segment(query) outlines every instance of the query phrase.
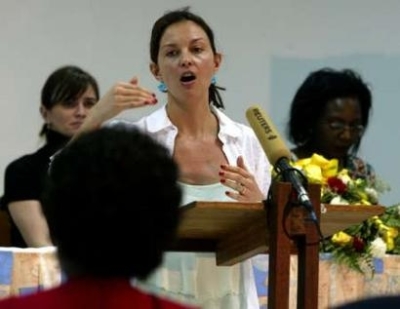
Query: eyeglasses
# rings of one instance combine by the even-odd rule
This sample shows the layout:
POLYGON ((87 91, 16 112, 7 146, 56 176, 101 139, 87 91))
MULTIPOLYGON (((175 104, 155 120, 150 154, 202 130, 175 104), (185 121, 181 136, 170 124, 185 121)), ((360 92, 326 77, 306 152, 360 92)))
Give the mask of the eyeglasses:
POLYGON ((352 134, 362 134, 364 127, 362 124, 356 123, 349 124, 345 122, 336 120, 337 121, 327 121, 327 123, 330 129, 338 133, 341 133, 347 129, 349 129, 349 132, 352 134))

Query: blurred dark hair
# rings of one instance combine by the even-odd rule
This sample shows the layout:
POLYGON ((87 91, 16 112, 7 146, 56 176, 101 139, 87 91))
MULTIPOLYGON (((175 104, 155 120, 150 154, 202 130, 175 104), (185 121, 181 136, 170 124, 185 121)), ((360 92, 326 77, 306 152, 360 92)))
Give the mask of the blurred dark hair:
POLYGON ((52 162, 43 197, 43 210, 48 222, 51 237, 58 250, 61 263, 67 275, 76 274, 104 277, 135 277, 144 278, 161 263, 163 253, 174 238, 179 219, 179 205, 181 201, 181 190, 177 182, 178 169, 168 150, 146 134, 133 127, 118 125, 111 127, 104 127, 98 130, 83 134, 56 155, 52 162))
MULTIPOLYGON (((160 42, 163 35, 167 28, 172 25, 180 22, 187 21, 192 21, 204 30, 210 42, 213 53, 216 54, 217 52, 215 44, 214 35, 213 31, 203 18, 191 12, 189 7, 184 7, 184 8, 172 11, 167 12, 156 21, 153 26, 151 34, 150 45, 150 56, 153 63, 158 64, 158 56, 160 48, 160 42)), ((209 89, 209 102, 218 108, 224 108, 223 100, 218 90, 225 90, 225 88, 216 85, 211 82, 209 89)))
MULTIPOLYGON (((289 121, 287 127, 287 132, 289 140, 297 146, 306 145, 310 140, 328 102, 335 99, 347 97, 357 99, 360 105, 362 118, 361 121, 364 128, 368 126, 370 111, 372 107, 372 96, 369 88, 358 73, 350 69, 345 69, 340 71, 329 68, 324 68, 313 72, 312 71, 298 89, 291 104, 289 121)), ((357 152, 361 143, 362 135, 352 148, 353 153, 357 152)))
MULTIPOLYGON (((51 110, 55 105, 64 102, 75 99, 84 93, 90 85, 92 87, 98 100, 100 96, 98 84, 94 77, 87 72, 76 66, 69 65, 58 68, 46 80, 41 92, 41 103, 47 110, 51 110)), ((46 124, 44 124, 40 133, 40 136, 44 136, 48 131, 46 124)))

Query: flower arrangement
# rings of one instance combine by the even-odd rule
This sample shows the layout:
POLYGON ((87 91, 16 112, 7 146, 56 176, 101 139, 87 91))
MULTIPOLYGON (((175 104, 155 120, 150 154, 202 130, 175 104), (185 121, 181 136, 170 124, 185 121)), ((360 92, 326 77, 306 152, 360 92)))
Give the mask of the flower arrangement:
MULTIPOLYGON (((400 205, 396 205, 388 207, 383 215, 373 217, 361 223, 339 232, 324 240, 321 245, 321 252, 329 252, 338 263, 345 264, 351 268, 362 273, 369 271, 373 274, 374 270, 373 258, 382 258, 385 254, 400 254, 400 239, 399 235, 400 223, 400 205)), ((378 203, 378 196, 390 188, 382 182, 377 180, 372 185, 367 179, 357 178, 352 178, 347 169, 339 170, 337 159, 328 160, 317 154, 313 154, 310 158, 302 159, 292 163, 293 167, 299 169, 306 177, 310 183, 316 183, 321 185, 321 203, 340 205, 369 205, 372 207, 378 203)))

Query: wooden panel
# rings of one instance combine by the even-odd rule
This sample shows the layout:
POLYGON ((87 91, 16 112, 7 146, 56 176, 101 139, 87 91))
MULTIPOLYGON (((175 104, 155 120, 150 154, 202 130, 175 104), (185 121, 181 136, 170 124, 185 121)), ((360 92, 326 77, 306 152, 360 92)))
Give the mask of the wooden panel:
POLYGON ((265 253, 268 249, 269 236, 268 233, 266 217, 259 216, 249 224, 243 225, 239 229, 235 229, 218 242, 216 254, 217 265, 230 266, 247 259, 258 254, 265 253))
POLYGON ((261 217, 265 219, 265 212, 262 203, 248 203, 226 202, 194 202, 182 207, 182 221, 178 230, 178 238, 220 239, 238 229, 244 226, 250 225, 254 221, 261 217))
MULTIPOLYGON (((267 214, 262 203, 250 203, 197 201, 182 207, 182 220, 178 230, 178 241, 169 249, 173 251, 204 252, 216 252, 218 265, 232 265, 259 253, 264 253, 268 251, 268 241, 267 214)), ((320 221, 322 232, 325 237, 329 236, 352 225, 357 224, 375 215, 383 214, 385 207, 379 206, 342 206, 326 204, 322 206, 320 221)), ((288 230, 295 234, 296 229, 293 225, 298 220, 294 216, 292 226, 288 226, 288 230)))
MULTIPOLYGON (((238 229, 260 219, 266 218, 266 213, 262 203, 212 202, 197 201, 182 207, 182 221, 178 230, 178 237, 183 238, 220 239, 225 235, 230 234, 233 230, 238 229)), ((382 206, 361 206, 337 205, 323 204, 321 211, 321 227, 324 236, 329 236, 337 232, 359 223, 373 216, 382 214, 386 208, 382 206)))
POLYGON ((366 220, 371 217, 384 213, 386 207, 380 206, 354 206, 330 205, 326 204, 322 206, 321 212, 321 226, 324 237, 329 236, 337 232, 345 229, 353 225, 358 224, 366 220))

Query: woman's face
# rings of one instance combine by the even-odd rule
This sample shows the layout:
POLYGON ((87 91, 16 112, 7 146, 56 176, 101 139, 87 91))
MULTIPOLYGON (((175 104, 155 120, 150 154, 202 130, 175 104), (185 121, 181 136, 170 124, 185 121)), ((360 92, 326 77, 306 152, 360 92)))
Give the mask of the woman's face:
POLYGON ((51 129, 66 136, 72 137, 79 129, 91 108, 96 104, 97 98, 94 89, 90 85, 81 96, 70 101, 57 103, 50 109, 46 109, 43 105, 41 108, 41 112, 44 119, 51 129))
POLYGON ((183 21, 171 25, 165 31, 160 42, 160 49, 158 55, 158 64, 152 64, 151 69, 155 77, 166 84, 169 94, 178 99, 184 99, 193 96, 202 97, 207 96, 208 101, 208 90, 213 76, 217 71, 221 61, 221 55, 213 52, 208 36, 202 28, 192 21, 183 21))
POLYGON ((346 98, 340 98, 328 101, 319 121, 318 120, 314 141, 315 147, 318 152, 329 158, 343 158, 348 154, 349 150, 359 139, 363 133, 361 108, 358 99, 348 97, 346 98))

